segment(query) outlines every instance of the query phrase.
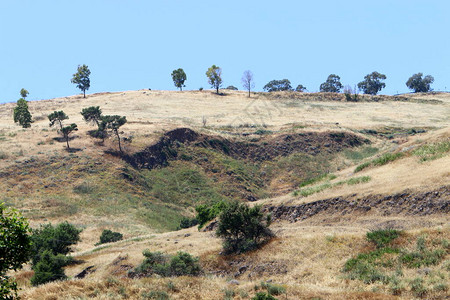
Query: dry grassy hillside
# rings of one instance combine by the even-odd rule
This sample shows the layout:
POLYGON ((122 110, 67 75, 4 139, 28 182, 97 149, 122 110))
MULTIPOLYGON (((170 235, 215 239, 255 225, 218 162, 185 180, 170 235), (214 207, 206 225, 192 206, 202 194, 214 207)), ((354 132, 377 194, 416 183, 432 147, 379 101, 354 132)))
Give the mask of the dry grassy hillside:
POLYGON ((259 291, 267 289, 266 281, 282 290, 277 299, 384 299, 425 297, 442 300, 449 294, 450 263, 449 256, 450 224, 450 94, 412 94, 397 96, 361 96, 360 102, 347 102, 342 94, 254 93, 250 99, 245 92, 231 91, 216 95, 210 91, 188 91, 178 92, 141 90, 68 97, 28 103, 34 120, 30 129, 23 129, 12 122, 13 103, 0 105, 0 200, 19 209, 35 227, 42 223, 68 221, 83 229, 81 242, 74 246, 73 254, 81 263, 67 267, 66 274, 72 277, 91 265, 93 271, 83 278, 31 287, 28 280, 33 275, 29 267, 16 274, 24 299, 168 299, 250 299, 259 291), (273 230, 277 237, 258 251, 234 256, 221 256, 221 243, 212 231, 198 231, 196 227, 175 231, 182 217, 194 217, 194 206, 229 199, 235 199, 260 204, 274 216, 273 230), (435 264, 415 268, 402 266, 382 266, 389 279, 368 283, 352 278, 342 270, 348 259, 375 250, 365 238, 365 232, 382 228, 395 228, 403 231, 395 243, 402 253, 426 254, 416 249, 416 244, 425 242, 427 252, 444 251, 435 264), (185 251, 199 257, 204 273, 198 277, 158 278, 129 278, 128 272, 141 262, 143 249, 173 253, 185 251), (125 144, 125 156, 118 155, 116 141, 111 138, 102 143, 87 134, 93 127, 84 122, 80 114, 81 108, 99 105, 105 114, 126 116, 128 121, 121 129, 128 140, 125 144), (73 151, 67 151, 56 130, 48 126, 47 114, 62 109, 70 118, 66 124, 77 123, 80 129, 70 142, 73 151), (123 241, 95 247, 102 229, 112 229, 125 233, 123 241), (157 166, 147 169, 128 163, 148 158, 148 152, 162 160, 157 166), (170 131, 182 127, 193 129, 191 140, 182 140, 170 131), (171 154, 166 157, 158 157, 158 151, 171 154), (234 278, 239 284, 229 283, 234 278))

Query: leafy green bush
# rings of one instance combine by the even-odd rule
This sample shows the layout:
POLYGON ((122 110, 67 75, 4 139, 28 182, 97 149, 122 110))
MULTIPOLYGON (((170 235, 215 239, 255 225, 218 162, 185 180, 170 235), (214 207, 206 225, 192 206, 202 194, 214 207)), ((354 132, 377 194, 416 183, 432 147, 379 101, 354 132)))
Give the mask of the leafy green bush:
POLYGON ((6 208, 4 204, 0 202, 0 299, 15 299, 17 295, 17 285, 15 281, 11 279, 6 275, 8 271, 20 269, 24 263, 28 261, 30 257, 32 244, 29 234, 30 230, 27 220, 17 211, 13 209, 6 208))
POLYGON ((82 230, 77 229, 74 225, 67 223, 69 222, 64 222, 54 226, 50 224, 43 225, 38 229, 34 230, 31 237, 33 246, 32 247, 33 258, 32 259, 32 264, 35 265, 39 261, 41 254, 46 250, 50 250, 54 255, 61 254, 66 255, 70 250, 70 246, 77 243, 80 239, 79 235, 82 230))
POLYGON ((66 278, 63 267, 73 262, 73 258, 65 255, 70 252, 70 246, 78 242, 80 239, 79 235, 81 231, 71 224, 65 222, 54 226, 50 224, 43 225, 38 229, 33 231, 31 238, 32 242, 32 269, 36 272, 31 279, 33 285, 43 284, 44 283, 55 280, 61 280, 66 278))
POLYGON ((197 218, 199 224, 199 228, 203 227, 206 223, 212 220, 218 215, 219 215, 226 205, 226 203, 222 201, 220 201, 212 205, 205 205, 207 204, 197 206, 196 209, 197 214, 196 216, 196 220, 197 218))
POLYGON ((199 222, 198 222, 197 218, 188 218, 184 217, 180 222, 180 226, 179 224, 178 229, 183 229, 192 227, 198 225, 199 222))
POLYGON ((46 249, 41 253, 39 261, 33 266, 34 274, 31 279, 31 282, 34 286, 57 280, 62 280, 67 278, 64 272, 63 267, 67 265, 72 262, 72 258, 61 254, 54 255, 51 250, 46 249))
POLYGON ((97 244, 100 244, 114 242, 124 239, 122 234, 118 232, 114 232, 108 229, 104 229, 100 237, 100 242, 97 244))
POLYGON ((194 258, 188 253, 179 251, 176 255, 172 256, 166 255, 160 252, 151 252, 146 249, 143 253, 145 259, 134 271, 135 275, 149 276, 153 274, 157 274, 161 276, 179 276, 188 275, 195 276, 200 274, 201 270, 200 266, 198 262, 198 258, 194 258))
POLYGON ((250 208, 247 204, 235 201, 228 204, 223 210, 220 215, 216 234, 224 240, 223 247, 225 253, 242 253, 256 248, 273 237, 273 234, 269 228, 271 221, 270 215, 264 215, 261 210, 261 206, 255 206, 250 208))
POLYGON ((170 272, 170 276, 194 275, 198 275, 201 271, 200 267, 198 263, 198 258, 192 257, 189 253, 183 252, 179 252, 171 258, 169 268, 170 272))

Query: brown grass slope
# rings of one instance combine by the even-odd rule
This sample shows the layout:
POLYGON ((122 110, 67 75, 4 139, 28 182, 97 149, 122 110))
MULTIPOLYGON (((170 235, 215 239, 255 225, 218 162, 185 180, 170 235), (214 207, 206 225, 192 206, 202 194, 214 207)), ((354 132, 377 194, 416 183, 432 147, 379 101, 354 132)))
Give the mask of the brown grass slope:
MULTIPOLYGON (((194 228, 173 232, 157 233, 169 227, 160 226, 164 222, 176 222, 179 215, 193 215, 190 206, 143 200, 153 197, 144 186, 122 179, 126 162, 106 152, 117 149, 114 140, 107 140, 103 146, 85 134, 93 128, 83 122, 79 113, 83 107, 100 106, 105 114, 127 115, 128 123, 123 127, 124 135, 133 140, 124 147, 131 156, 158 140, 164 133, 178 127, 189 127, 200 133, 249 143, 274 137, 315 132, 342 132, 370 140, 371 144, 339 152, 329 159, 327 170, 333 171, 334 177, 313 183, 312 187, 329 183, 330 187, 307 196, 292 195, 294 185, 302 181, 288 171, 294 160, 281 161, 274 170, 276 175, 262 186, 280 196, 257 201, 267 207, 295 207, 321 200, 340 197, 356 202, 378 195, 382 198, 404 193, 420 201, 416 195, 440 191, 437 201, 446 204, 450 179, 450 156, 445 152, 432 159, 423 161, 415 151, 426 145, 450 142, 450 94, 405 95, 398 97, 365 97, 363 102, 346 102, 342 94, 300 94, 296 93, 254 94, 249 100, 244 92, 231 92, 218 96, 209 91, 193 91, 177 92, 142 90, 89 95, 86 100, 76 96, 28 103, 35 121, 30 129, 23 130, 12 122, 13 104, 0 105, 0 187, 3 191, 1 200, 20 209, 36 226, 41 223, 68 220, 84 228, 81 241, 74 249, 76 258, 84 262, 65 269, 68 275, 73 276, 89 266, 94 266, 94 271, 84 279, 48 284, 32 289, 26 281, 33 274, 27 269, 17 274, 21 285, 27 289, 22 292, 24 299, 139 299, 153 291, 164 291, 174 299, 223 299, 226 290, 234 290, 235 299, 250 299, 261 281, 269 280, 286 288, 280 299, 382 299, 395 298, 389 287, 381 284, 366 284, 346 278, 342 272, 345 261, 369 247, 363 236, 369 230, 389 226, 405 230, 411 246, 418 237, 425 236, 439 240, 450 239, 449 217, 444 208, 425 215, 404 213, 387 214, 375 205, 368 214, 362 210, 330 209, 303 219, 278 218, 273 225, 277 238, 260 250, 242 256, 224 257, 220 256, 220 242, 212 232, 199 232, 194 228), (206 274, 200 277, 127 279, 127 271, 141 262, 143 249, 173 253, 182 250, 199 256, 206 274), (70 145, 79 150, 69 154, 63 144, 53 139, 58 136, 56 131, 48 128, 47 114, 55 110, 64 110, 80 128, 70 145), (125 233, 126 240, 96 248, 94 244, 103 228, 115 229, 125 233), (381 157, 386 153, 404 153, 402 158, 381 166, 373 166, 354 174, 356 165, 381 157), (369 181, 353 184, 341 183, 362 176, 370 177, 369 181), (156 211, 164 217, 142 215, 143 211, 156 211), (241 283, 236 286, 228 283, 231 278, 237 278, 241 283)), ((444 297, 448 291, 437 288, 440 276, 449 279, 448 254, 427 276, 408 269, 404 278, 424 277, 429 297, 444 297)), ((407 284, 398 297, 408 299, 416 296, 407 284)), ((185 161, 174 161, 170 173, 187 166, 185 161)), ((218 186, 225 183, 217 173, 206 173, 205 178, 217 176, 218 186)), ((208 152, 200 152, 218 161, 222 158, 208 152)), ((192 163, 201 167, 201 160, 195 157, 192 163)))

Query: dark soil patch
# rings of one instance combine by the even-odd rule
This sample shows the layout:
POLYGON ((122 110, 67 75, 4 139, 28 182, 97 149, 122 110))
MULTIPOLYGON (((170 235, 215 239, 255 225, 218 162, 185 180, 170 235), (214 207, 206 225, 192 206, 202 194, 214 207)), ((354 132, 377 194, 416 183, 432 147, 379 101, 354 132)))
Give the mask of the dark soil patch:
POLYGON ((345 197, 339 197, 326 199, 309 203, 292 206, 275 206, 265 207, 266 211, 270 212, 274 219, 288 220, 292 222, 301 221, 312 217, 318 215, 324 214, 357 216, 374 214, 375 215, 389 216, 393 215, 422 216, 437 214, 450 214, 450 185, 447 186, 443 186, 435 190, 424 192, 418 192, 406 191, 388 196, 382 195, 369 195, 360 198, 356 195, 345 197))
POLYGON ((245 159, 254 162, 260 162, 290 155, 296 153, 304 153, 314 155, 325 152, 329 153, 333 153, 341 151, 347 148, 361 146, 369 141, 351 133, 341 132, 313 132, 289 134, 280 135, 272 137, 265 137, 255 142, 251 142, 227 139, 219 136, 211 136, 200 134, 188 128, 179 128, 165 134, 158 142, 146 148, 142 151, 129 155, 122 156, 126 161, 136 168, 144 168, 151 169, 167 165, 170 159, 176 159, 178 154, 177 147, 181 144, 215 150, 236 159, 245 159))

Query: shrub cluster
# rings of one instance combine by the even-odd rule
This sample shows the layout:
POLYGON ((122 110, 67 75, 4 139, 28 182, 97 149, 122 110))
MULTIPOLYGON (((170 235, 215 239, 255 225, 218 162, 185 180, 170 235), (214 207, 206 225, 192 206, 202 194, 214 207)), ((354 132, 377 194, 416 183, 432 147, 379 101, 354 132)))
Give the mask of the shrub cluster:
POLYGON ((164 277, 177 276, 190 275, 195 276, 200 274, 201 270, 200 266, 198 262, 198 258, 192 257, 189 253, 183 252, 179 252, 173 256, 167 255, 160 252, 151 252, 146 249, 143 253, 145 260, 129 275, 138 276, 150 276, 153 274, 157 274, 164 277))
POLYGON ((122 234, 118 232, 114 232, 108 229, 104 229, 100 237, 100 241, 96 244, 101 244, 113 242, 116 242, 123 239, 123 235, 122 234))
POLYGON ((66 255, 70 250, 70 246, 77 243, 80 239, 79 235, 81 231, 71 224, 64 222, 54 226, 50 224, 43 225, 38 229, 34 230, 31 237, 32 243, 32 267, 35 273, 31 279, 31 283, 34 285, 42 284, 51 281, 56 280, 65 279, 66 277, 62 268, 73 261, 72 257, 66 255))
POLYGON ((197 219, 198 218, 189 218, 185 217, 181 219, 180 224, 178 227, 178 229, 183 229, 192 227, 198 225, 199 223, 197 219))
POLYGON ((196 207, 196 211, 197 213, 196 218, 198 222, 199 228, 201 228, 208 222, 212 220, 219 215, 221 211, 225 208, 226 204, 225 202, 221 201, 218 202, 212 205, 205 205, 207 204, 200 205, 196 207))

